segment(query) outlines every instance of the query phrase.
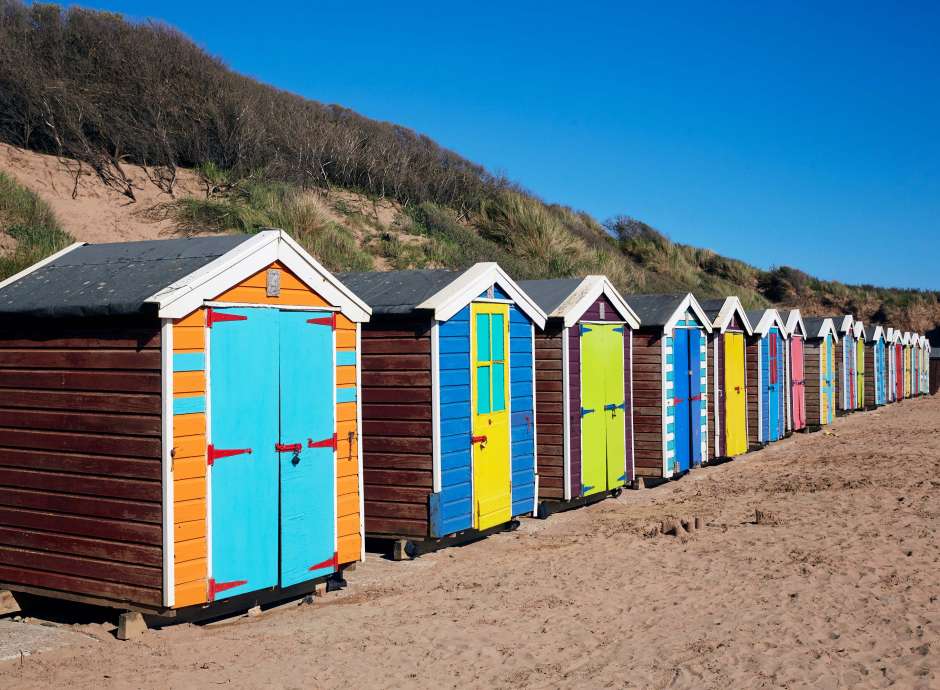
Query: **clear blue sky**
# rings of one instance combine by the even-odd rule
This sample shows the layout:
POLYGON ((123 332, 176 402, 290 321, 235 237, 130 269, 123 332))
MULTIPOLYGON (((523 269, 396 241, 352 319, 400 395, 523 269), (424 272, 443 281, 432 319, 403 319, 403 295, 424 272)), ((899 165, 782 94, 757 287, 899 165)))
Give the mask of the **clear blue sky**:
POLYGON ((89 2, 84 5, 165 20, 241 73, 320 101, 338 103, 372 117, 409 126, 494 171, 504 173, 547 200, 583 209, 601 219, 623 212, 644 220, 678 241, 701 246, 763 266, 790 264, 823 278, 940 290, 940 133, 940 2, 628 3, 502 3, 314 2, 231 2, 141 2, 89 2))

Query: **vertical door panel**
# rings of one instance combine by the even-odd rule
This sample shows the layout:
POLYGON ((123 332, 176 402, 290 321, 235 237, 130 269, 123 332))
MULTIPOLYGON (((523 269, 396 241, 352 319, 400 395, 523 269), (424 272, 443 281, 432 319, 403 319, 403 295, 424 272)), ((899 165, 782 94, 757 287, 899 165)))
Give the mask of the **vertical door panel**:
POLYGON ((690 404, 689 408, 690 420, 690 466, 696 466, 702 464, 702 412, 704 403, 701 379, 702 375, 701 356, 701 349, 703 332, 696 329, 687 330, 689 342, 689 374, 690 404))
POLYGON ((333 331, 329 324, 310 323, 311 320, 329 320, 329 313, 283 311, 279 312, 280 346, 281 443, 285 448, 300 444, 300 449, 279 453, 281 504, 280 508, 281 584, 286 587, 330 573, 335 570, 335 454, 332 442, 335 429, 333 331))
POLYGON ((805 411, 805 383, 803 341, 800 336, 793 336, 791 343, 791 369, 793 424, 794 429, 802 429, 806 426, 805 411))
POLYGON ((779 429, 780 421, 779 406, 780 382, 778 361, 780 357, 779 346, 776 329, 771 329, 767 337, 768 349, 768 437, 769 441, 779 440, 779 429))
POLYGON ((606 342, 604 327, 598 324, 582 324, 580 340, 581 362, 581 439, 582 446, 581 467, 581 495, 588 495, 606 490, 606 468, 607 464, 606 431, 604 406, 606 402, 605 386, 606 342))
POLYGON ((603 326, 605 346, 604 353, 605 404, 603 409, 605 425, 606 457, 606 488, 610 490, 624 485, 626 478, 626 458, 625 419, 629 411, 626 407, 624 359, 624 326, 620 324, 608 324, 603 326))
POLYGON ((724 373, 726 453, 730 457, 745 453, 747 448, 745 370, 745 360, 744 336, 740 333, 724 333, 725 364, 724 373))
POLYGON ((220 599, 276 585, 278 581, 278 469, 274 446, 278 439, 278 342, 277 311, 266 309, 233 308, 215 310, 228 318, 216 322, 209 332, 209 383, 211 414, 211 444, 218 456, 210 469, 211 549, 210 599, 220 599))
POLYGON ((473 469, 476 528, 482 530, 511 520, 511 465, 508 402, 509 398, 506 354, 509 350, 509 329, 508 306, 503 304, 475 303, 471 305, 471 333, 472 391, 473 469))
POLYGON ((691 443, 690 414, 689 338, 687 329, 675 329, 673 340, 673 357, 674 435, 675 469, 680 472, 690 469, 690 447, 691 443))

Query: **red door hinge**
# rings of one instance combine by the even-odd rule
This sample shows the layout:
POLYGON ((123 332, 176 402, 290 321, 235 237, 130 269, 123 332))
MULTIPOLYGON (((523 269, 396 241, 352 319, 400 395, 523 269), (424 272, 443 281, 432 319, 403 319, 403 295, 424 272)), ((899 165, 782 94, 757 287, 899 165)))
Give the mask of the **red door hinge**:
POLYGON ((215 322, 240 321, 247 320, 247 316, 218 311, 210 307, 211 308, 207 308, 207 327, 211 328, 215 322))
POLYGON ((309 573, 310 572, 321 569, 327 567, 331 567, 335 569, 338 564, 338 553, 334 552, 333 557, 329 559, 313 565, 308 568, 309 573))
POLYGON ((336 317, 335 313, 331 313, 330 316, 321 318, 308 319, 306 323, 317 325, 325 325, 330 326, 331 330, 336 330, 336 317))
POLYGON ((213 602, 218 593, 244 585, 249 582, 246 580, 238 580, 226 582, 218 582, 213 578, 208 579, 208 601, 213 602))
POLYGON ((293 452, 297 453, 301 452, 303 447, 301 443, 289 444, 284 444, 276 443, 275 448, 276 452, 293 452))
POLYGON ((685 398, 679 397, 674 397, 673 400, 673 405, 677 405, 681 403, 685 400, 685 398))
POLYGON ((702 395, 700 393, 699 395, 693 396, 688 399, 691 401, 701 400, 702 399, 702 395))
POLYGON ((210 444, 207 448, 207 465, 212 466, 217 459, 234 456, 242 454, 252 454, 252 448, 234 449, 218 449, 210 444))
POLYGON ((336 432, 330 437, 323 440, 314 442, 312 439, 308 439, 308 448, 320 448, 327 447, 331 448, 335 451, 338 447, 338 438, 336 432))

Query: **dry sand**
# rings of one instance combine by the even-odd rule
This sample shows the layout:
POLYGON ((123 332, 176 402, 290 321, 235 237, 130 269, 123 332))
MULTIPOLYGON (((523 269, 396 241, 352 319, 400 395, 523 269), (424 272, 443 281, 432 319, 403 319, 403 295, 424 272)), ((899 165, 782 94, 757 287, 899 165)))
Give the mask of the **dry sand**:
POLYGON ((940 399, 920 399, 838 420, 829 433, 803 434, 724 465, 698 470, 682 480, 539 521, 525 519, 520 529, 461 548, 452 548, 401 564, 373 557, 349 576, 350 588, 311 607, 294 607, 217 626, 175 626, 124 644, 108 637, 0 664, 0 688, 315 687, 676 687, 680 688, 843 687, 940 687, 940 570, 937 532, 940 522, 940 399), (706 525, 687 538, 643 535, 648 526, 671 517, 702 516, 706 525), (776 523, 753 524, 757 509, 774 513, 776 523))

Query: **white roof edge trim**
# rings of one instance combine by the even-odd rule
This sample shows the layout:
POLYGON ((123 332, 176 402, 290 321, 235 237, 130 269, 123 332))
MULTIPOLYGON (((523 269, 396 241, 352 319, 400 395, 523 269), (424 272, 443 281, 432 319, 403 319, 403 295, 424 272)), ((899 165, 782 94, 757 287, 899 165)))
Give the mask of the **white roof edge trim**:
POLYGON ((274 262, 280 262, 328 303, 339 307, 341 313, 355 323, 368 321, 371 315, 371 308, 322 266, 282 230, 264 230, 203 267, 150 297, 145 301, 157 304, 160 318, 182 318, 201 306, 204 301, 211 299, 274 262))
POLYGON ((884 327, 880 325, 875 326, 875 327, 871 337, 874 340, 886 340, 886 333, 884 327))
POLYGON ((727 296, 724 301, 716 319, 711 324, 713 329, 723 333, 729 325, 732 317, 737 314, 744 326, 745 332, 748 336, 753 335, 753 328, 747 316, 740 299, 736 296, 727 296))
POLYGON ((839 342, 839 333, 832 318, 824 317, 822 320, 819 331, 815 334, 806 336, 813 338, 823 339, 827 334, 831 334, 835 343, 839 342))
POLYGON ((464 307, 472 302, 491 285, 499 285, 509 296, 516 306, 540 328, 544 328, 547 315, 495 262, 479 262, 464 271, 456 279, 415 307, 417 309, 426 309, 433 312, 433 318, 438 321, 447 321, 464 307))
POLYGON ((840 332, 844 334, 851 328, 853 328, 854 316, 850 315, 843 315, 840 323, 837 327, 840 332))
POLYGON ((687 309, 691 309, 699 319, 707 333, 712 333, 712 326, 711 322, 694 296, 691 292, 686 294, 663 327, 664 331, 671 330, 675 327, 680 318, 684 315, 687 309))
POLYGON ((84 246, 88 243, 82 242, 76 242, 61 250, 56 252, 19 272, 7 278, 0 282, 0 290, 12 284, 61 257, 80 247, 84 246))
POLYGON ((775 324, 784 336, 789 336, 790 334, 779 312, 776 308, 767 308, 754 328, 755 333, 762 335, 766 335, 775 324))
POLYGON ((547 316, 563 318, 565 327, 570 327, 579 321, 588 308, 602 295, 606 296, 624 320, 631 328, 636 329, 640 327, 640 319, 619 292, 605 275, 588 275, 581 282, 556 309, 547 316))
POLYGON ((799 330, 804 338, 808 338, 808 334, 801 313, 800 309, 791 309, 788 314, 786 323, 786 327, 790 335, 795 335, 797 330, 799 330))

